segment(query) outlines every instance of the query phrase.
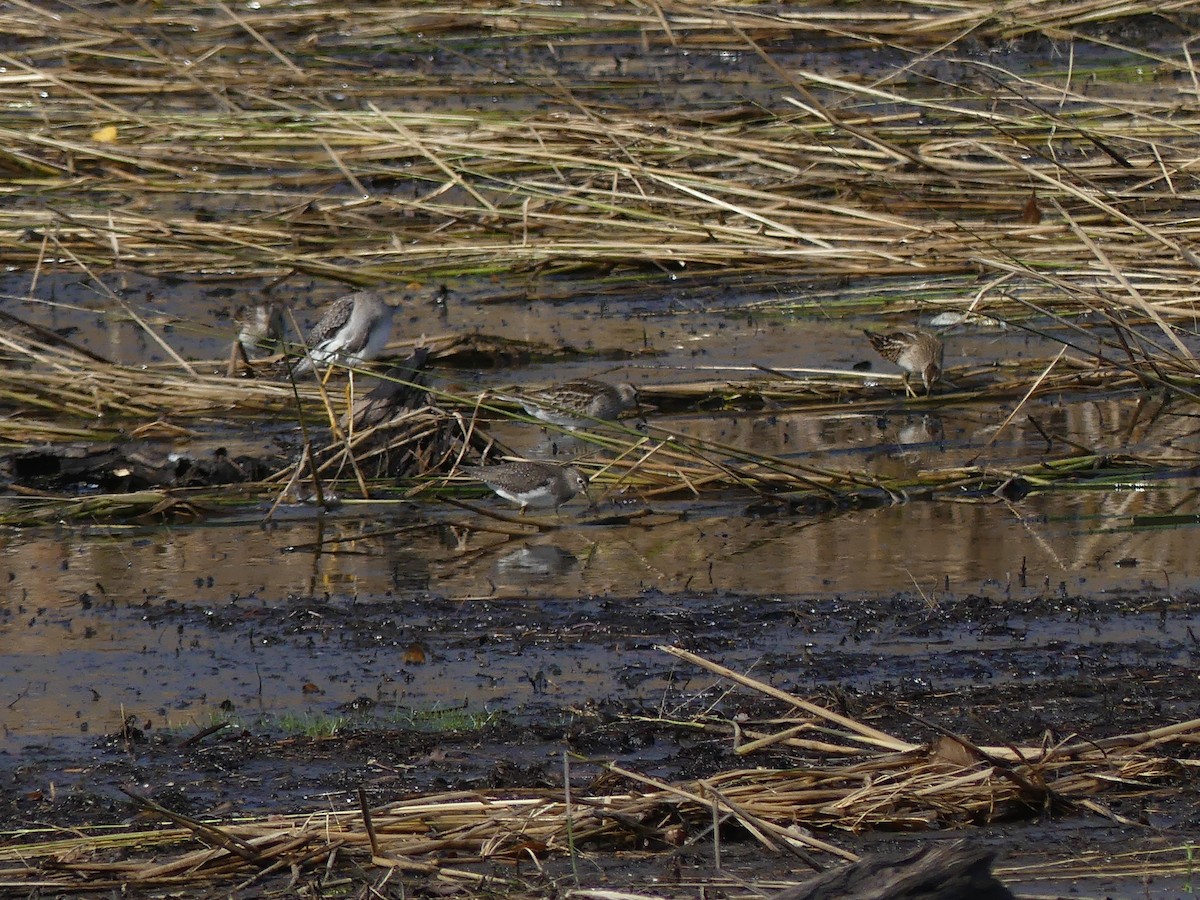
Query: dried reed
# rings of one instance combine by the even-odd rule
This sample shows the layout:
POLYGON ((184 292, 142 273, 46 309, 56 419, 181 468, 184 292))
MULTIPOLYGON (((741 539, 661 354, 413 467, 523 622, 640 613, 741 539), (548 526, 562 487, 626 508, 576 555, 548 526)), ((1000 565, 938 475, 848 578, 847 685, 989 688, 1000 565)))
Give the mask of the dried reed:
POLYGON ((1143 795, 1169 789, 1195 762, 1168 755, 1169 747, 1190 748, 1200 737, 1200 719, 1138 733, 1036 746, 981 746, 949 731, 917 745, 674 647, 664 651, 778 700, 792 711, 773 735, 725 722, 729 736, 756 739, 737 748, 743 756, 768 747, 796 751, 807 761, 792 768, 733 770, 675 785, 607 764, 609 791, 598 793, 573 789, 569 805, 560 792, 541 790, 464 791, 410 798, 366 810, 318 811, 231 822, 201 822, 135 796, 138 805, 176 827, 80 829, 68 837, 38 840, 33 834, 0 850, 0 890, 147 889, 253 877, 259 873, 324 865, 328 872, 366 864, 434 875, 470 885, 488 877, 477 866, 567 853, 569 844, 596 853, 633 847, 669 849, 683 835, 701 836, 715 808, 727 823, 740 826, 770 851, 855 859, 835 842, 839 833, 960 828, 1044 812, 1091 814, 1129 825, 1099 798, 1143 795))

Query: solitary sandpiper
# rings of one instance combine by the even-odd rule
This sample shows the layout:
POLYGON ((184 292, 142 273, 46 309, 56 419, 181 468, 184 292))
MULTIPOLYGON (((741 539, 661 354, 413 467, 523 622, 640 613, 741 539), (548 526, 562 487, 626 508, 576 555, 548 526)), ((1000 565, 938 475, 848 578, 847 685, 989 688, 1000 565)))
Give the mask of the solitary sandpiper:
POLYGON ((314 366, 339 363, 353 368, 380 356, 390 336, 395 308, 375 292, 363 291, 341 297, 335 301, 309 333, 306 340, 309 352, 297 362, 293 372, 298 376, 311 371, 314 366))

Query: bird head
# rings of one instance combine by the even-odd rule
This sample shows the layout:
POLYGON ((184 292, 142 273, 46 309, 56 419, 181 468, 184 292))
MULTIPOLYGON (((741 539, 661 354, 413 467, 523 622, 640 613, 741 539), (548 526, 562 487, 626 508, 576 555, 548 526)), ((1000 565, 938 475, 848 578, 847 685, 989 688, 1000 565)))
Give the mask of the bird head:
POLYGON ((616 389, 620 398, 622 409, 630 410, 634 410, 639 418, 644 421, 645 415, 641 405, 641 396, 639 391, 634 385, 627 383, 621 383, 616 385, 616 389))
POLYGON ((573 489, 576 494, 582 493, 587 499, 590 505, 592 502, 589 491, 589 483, 587 478, 578 470, 572 467, 567 469, 565 473, 568 485, 573 489))
POLYGON ((931 390, 932 385, 936 383, 941 377, 942 371, 941 365, 936 361, 932 361, 927 364, 922 372, 922 380, 927 392, 931 390))

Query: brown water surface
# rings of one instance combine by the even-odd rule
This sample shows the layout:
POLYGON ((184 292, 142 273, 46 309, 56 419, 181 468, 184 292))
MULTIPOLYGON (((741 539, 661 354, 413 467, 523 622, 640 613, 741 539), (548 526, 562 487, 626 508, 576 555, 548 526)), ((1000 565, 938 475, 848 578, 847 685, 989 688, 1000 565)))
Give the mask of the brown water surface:
MULTIPOLYGON (((417 624, 479 602, 592 603, 599 597, 627 603, 650 592, 663 603, 684 592, 713 591, 758 599, 838 596, 861 601, 902 590, 935 608, 978 595, 993 603, 1133 591, 1170 592, 1198 588, 1192 528, 1134 530, 1133 516, 1191 510, 1196 492, 1194 478, 1125 483, 1116 489, 1044 492, 1013 503, 965 492, 933 501, 896 497, 894 505, 816 517, 755 509, 751 494, 651 500, 654 516, 627 526, 593 525, 581 499, 562 509, 560 529, 524 539, 473 531, 466 514, 448 507, 352 501, 324 515, 309 506, 283 507, 264 525, 265 506, 195 525, 26 529, 2 534, 4 591, 0 644, 9 668, 0 719, 6 741, 21 742, 112 729, 131 712, 166 728, 195 727, 222 713, 222 704, 263 713, 331 714, 366 691, 416 709, 464 702, 471 708, 519 707, 524 673, 560 663, 555 647, 530 646, 514 669, 430 647, 438 662, 391 691, 378 679, 404 668, 380 649, 256 640, 254 618, 264 608, 302 611, 311 597, 358 603, 399 602, 417 624), (197 620, 231 616, 229 627, 197 630, 197 620)), ((1036 463, 1047 453, 1046 437, 1114 451, 1187 453, 1193 428, 1190 410, 1132 395, 1049 398, 1030 405, 999 431, 1011 407, 906 408, 889 365, 872 357, 857 323, 728 311, 665 295, 605 306, 580 300, 553 312, 518 301, 489 302, 479 285, 470 285, 442 308, 415 291, 402 326, 402 337, 469 329, 516 339, 587 348, 638 347, 646 351, 628 362, 596 360, 477 371, 437 370, 434 385, 468 392, 591 374, 649 387, 710 376, 714 381, 765 376, 751 367, 848 370, 868 360, 896 401, 875 411, 736 410, 647 415, 647 436, 691 435, 820 467, 902 478, 930 468, 984 461, 1000 470, 1036 463)), ((225 314, 240 295, 223 288, 175 286, 167 299, 144 287, 137 307, 144 318, 169 307, 173 322, 162 335, 188 357, 216 359, 232 331, 225 314)), ((26 304, 23 313, 70 332, 73 340, 127 363, 161 355, 128 320, 111 313, 83 312, 64 304, 26 304)), ((950 374, 1003 359, 1050 356, 1049 342, 1017 331, 977 330, 947 336, 950 374)), ((594 452, 583 441, 519 423, 497 422, 496 435, 527 455, 561 458, 594 452)), ((275 431, 216 425, 211 440, 229 447, 296 447, 295 427, 281 421, 275 431)), ((618 691, 604 664, 605 650, 592 645, 581 657, 577 696, 602 697, 618 691)), ((791 653, 791 633, 766 631, 753 648, 757 653, 791 653)), ((597 499, 598 511, 639 499, 616 485, 597 499)), ((332 291, 313 295, 297 314, 310 320, 332 291)))

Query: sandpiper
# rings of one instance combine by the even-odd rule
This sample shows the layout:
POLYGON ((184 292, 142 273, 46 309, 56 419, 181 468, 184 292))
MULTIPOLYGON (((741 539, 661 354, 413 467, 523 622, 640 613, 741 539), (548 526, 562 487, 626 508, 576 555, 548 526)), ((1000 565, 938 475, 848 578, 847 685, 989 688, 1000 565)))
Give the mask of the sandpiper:
POLYGON ((251 369, 249 361, 278 351, 283 337, 284 329, 283 307, 277 302, 268 302, 240 308, 235 313, 234 320, 238 328, 238 337, 232 342, 226 373, 229 378, 251 369))
POLYGON ((572 429, 594 423, 594 420, 617 420, 624 411, 639 406, 638 390, 631 384, 624 383, 615 385, 595 379, 579 379, 520 394, 497 394, 503 399, 520 404, 529 415, 548 423, 572 429))
POLYGON ((334 302, 307 336, 308 354, 297 362, 292 374, 301 376, 312 370, 313 366, 337 363, 353 367, 378 357, 385 347, 390 335, 395 308, 375 292, 363 291, 341 297, 334 302))
POLYGON ((899 365, 904 371, 903 379, 906 395, 916 397, 916 392, 910 384, 910 376, 919 374, 926 389, 926 397, 930 394, 932 386, 942 376, 944 347, 941 338, 929 332, 913 329, 905 329, 886 334, 863 331, 876 351, 886 359, 899 365))
POLYGON ((239 328, 237 340, 248 357, 260 356, 275 352, 284 334, 284 317, 282 304, 272 301, 241 310, 235 315, 235 322, 239 328))
POLYGON ((577 468, 539 461, 523 461, 484 466, 462 466, 461 471, 483 482, 502 498, 519 505, 523 514, 527 506, 558 508, 581 492, 587 497, 588 483, 586 478, 577 468))

